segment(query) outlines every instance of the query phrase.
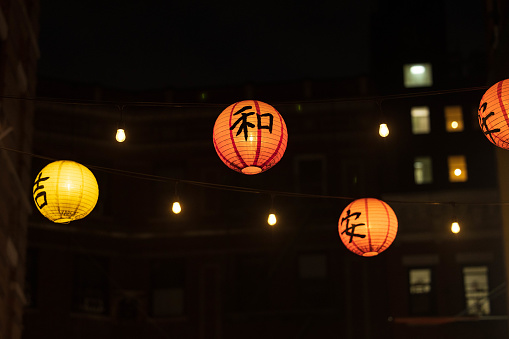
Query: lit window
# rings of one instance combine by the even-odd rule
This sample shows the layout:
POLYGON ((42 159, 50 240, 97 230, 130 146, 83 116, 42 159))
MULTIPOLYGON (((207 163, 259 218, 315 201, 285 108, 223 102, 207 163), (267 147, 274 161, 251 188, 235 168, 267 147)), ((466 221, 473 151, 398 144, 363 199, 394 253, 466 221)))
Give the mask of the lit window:
POLYGON ((432 78, 432 73, 431 64, 427 63, 421 64, 407 64, 403 66, 404 76, 404 85, 406 88, 421 87, 429 87, 433 85, 432 78))
POLYGON ((432 174, 432 162, 431 157, 416 157, 414 160, 414 180, 416 184, 424 184, 431 183, 433 179, 432 174))
POLYGON ((411 110, 412 134, 426 134, 430 132, 430 117, 429 108, 425 106, 419 107, 412 107, 411 110))
POLYGON ((446 131, 449 132, 458 132, 463 131, 464 126, 463 124, 463 120, 462 107, 458 105, 454 106, 446 106, 444 110, 445 115, 446 131))
POLYGON ((434 303, 432 291, 432 273, 430 268, 418 268, 414 269, 409 269, 409 276, 410 308, 410 313, 414 315, 421 314, 429 314, 433 312, 433 307, 434 303))
POLYGON ((464 285, 466 305, 468 314, 482 315, 486 315, 490 314, 489 288, 488 279, 488 268, 485 266, 472 266, 470 267, 463 267, 463 273, 464 285))
POLYGON ((449 182, 464 182, 468 180, 467 169, 466 160, 465 156, 461 155, 457 155, 448 157, 449 175, 449 182))

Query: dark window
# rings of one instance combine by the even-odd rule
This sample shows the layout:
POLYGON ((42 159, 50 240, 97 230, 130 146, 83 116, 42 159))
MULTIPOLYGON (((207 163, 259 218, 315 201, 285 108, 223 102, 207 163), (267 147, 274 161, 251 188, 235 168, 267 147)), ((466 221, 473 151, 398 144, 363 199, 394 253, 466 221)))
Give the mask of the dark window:
POLYGON ((183 259, 170 259, 152 262, 151 273, 151 315, 154 317, 174 317, 183 315, 184 311, 186 271, 183 259))
POLYGON ((328 258, 325 253, 302 253, 298 255, 299 298, 299 302, 301 307, 309 308, 324 307, 330 306, 331 297, 329 293, 330 290, 329 285, 328 258))
POLYGON ((72 304, 73 312, 79 312, 93 314, 107 314, 109 306, 108 298, 109 284, 107 276, 109 267, 107 258, 89 255, 76 255, 74 262, 73 297, 72 304))

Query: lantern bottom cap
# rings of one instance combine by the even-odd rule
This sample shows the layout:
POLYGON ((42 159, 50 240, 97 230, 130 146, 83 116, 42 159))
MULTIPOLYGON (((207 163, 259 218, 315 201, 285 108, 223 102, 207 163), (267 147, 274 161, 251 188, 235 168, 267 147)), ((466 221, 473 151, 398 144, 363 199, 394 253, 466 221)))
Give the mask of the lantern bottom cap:
POLYGON ((362 256, 366 257, 370 257, 378 255, 378 252, 365 252, 367 253, 363 253, 362 256))
POLYGON ((61 218, 59 219, 52 220, 56 223, 65 224, 71 223, 70 222, 74 219, 67 218, 61 218))
POLYGON ((263 171, 262 170, 260 167, 256 166, 249 166, 244 168, 241 171, 242 173, 250 175, 257 174, 263 171))

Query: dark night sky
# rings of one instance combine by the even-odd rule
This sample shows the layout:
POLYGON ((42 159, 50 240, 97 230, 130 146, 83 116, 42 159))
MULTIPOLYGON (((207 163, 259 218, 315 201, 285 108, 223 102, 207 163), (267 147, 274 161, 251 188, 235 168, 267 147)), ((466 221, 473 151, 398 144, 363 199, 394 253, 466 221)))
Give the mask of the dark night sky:
MULTIPOLYGON (((155 89, 169 87, 182 88, 309 79, 320 79, 361 75, 369 72, 369 58, 370 17, 374 9, 373 0, 310 2, 263 1, 223 3, 219 2, 185 1, 82 0, 76 1, 52 0, 41 2, 39 76, 132 90, 155 89)), ((450 19, 448 23, 448 39, 456 48, 468 51, 482 46, 482 16, 479 12, 480 1, 446 0, 446 10, 450 19)))

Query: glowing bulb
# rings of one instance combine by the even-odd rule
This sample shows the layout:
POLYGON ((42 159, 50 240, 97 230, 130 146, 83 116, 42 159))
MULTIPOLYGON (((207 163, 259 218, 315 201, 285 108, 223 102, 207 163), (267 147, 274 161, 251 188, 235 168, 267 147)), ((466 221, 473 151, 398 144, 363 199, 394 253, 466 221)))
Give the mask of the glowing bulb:
POLYGON ((116 139, 118 142, 122 142, 125 141, 126 137, 124 129, 119 128, 118 130, 117 128, 116 139))
POLYGON ((172 208, 172 212, 175 214, 179 214, 181 211, 181 207, 179 202, 177 201, 173 203, 172 208))
POLYGON ((277 221, 276 216, 274 213, 270 213, 268 217, 268 223, 270 226, 274 226, 275 225, 277 221))
POLYGON ((458 128, 459 125, 457 121, 452 121, 451 123, 451 127, 454 129, 458 128))
POLYGON ((381 137, 387 137, 389 134, 389 130, 387 124, 383 123, 381 125, 380 123, 379 133, 381 137))
POLYGON ((456 234, 460 232, 460 227, 458 222, 453 222, 451 226, 451 231, 456 234))
POLYGON ((456 176, 460 176, 462 172, 461 169, 458 168, 454 170, 454 175, 456 176))
POLYGON ((425 71, 425 67, 421 65, 415 65, 410 68, 410 72, 413 74, 423 74, 425 71))

